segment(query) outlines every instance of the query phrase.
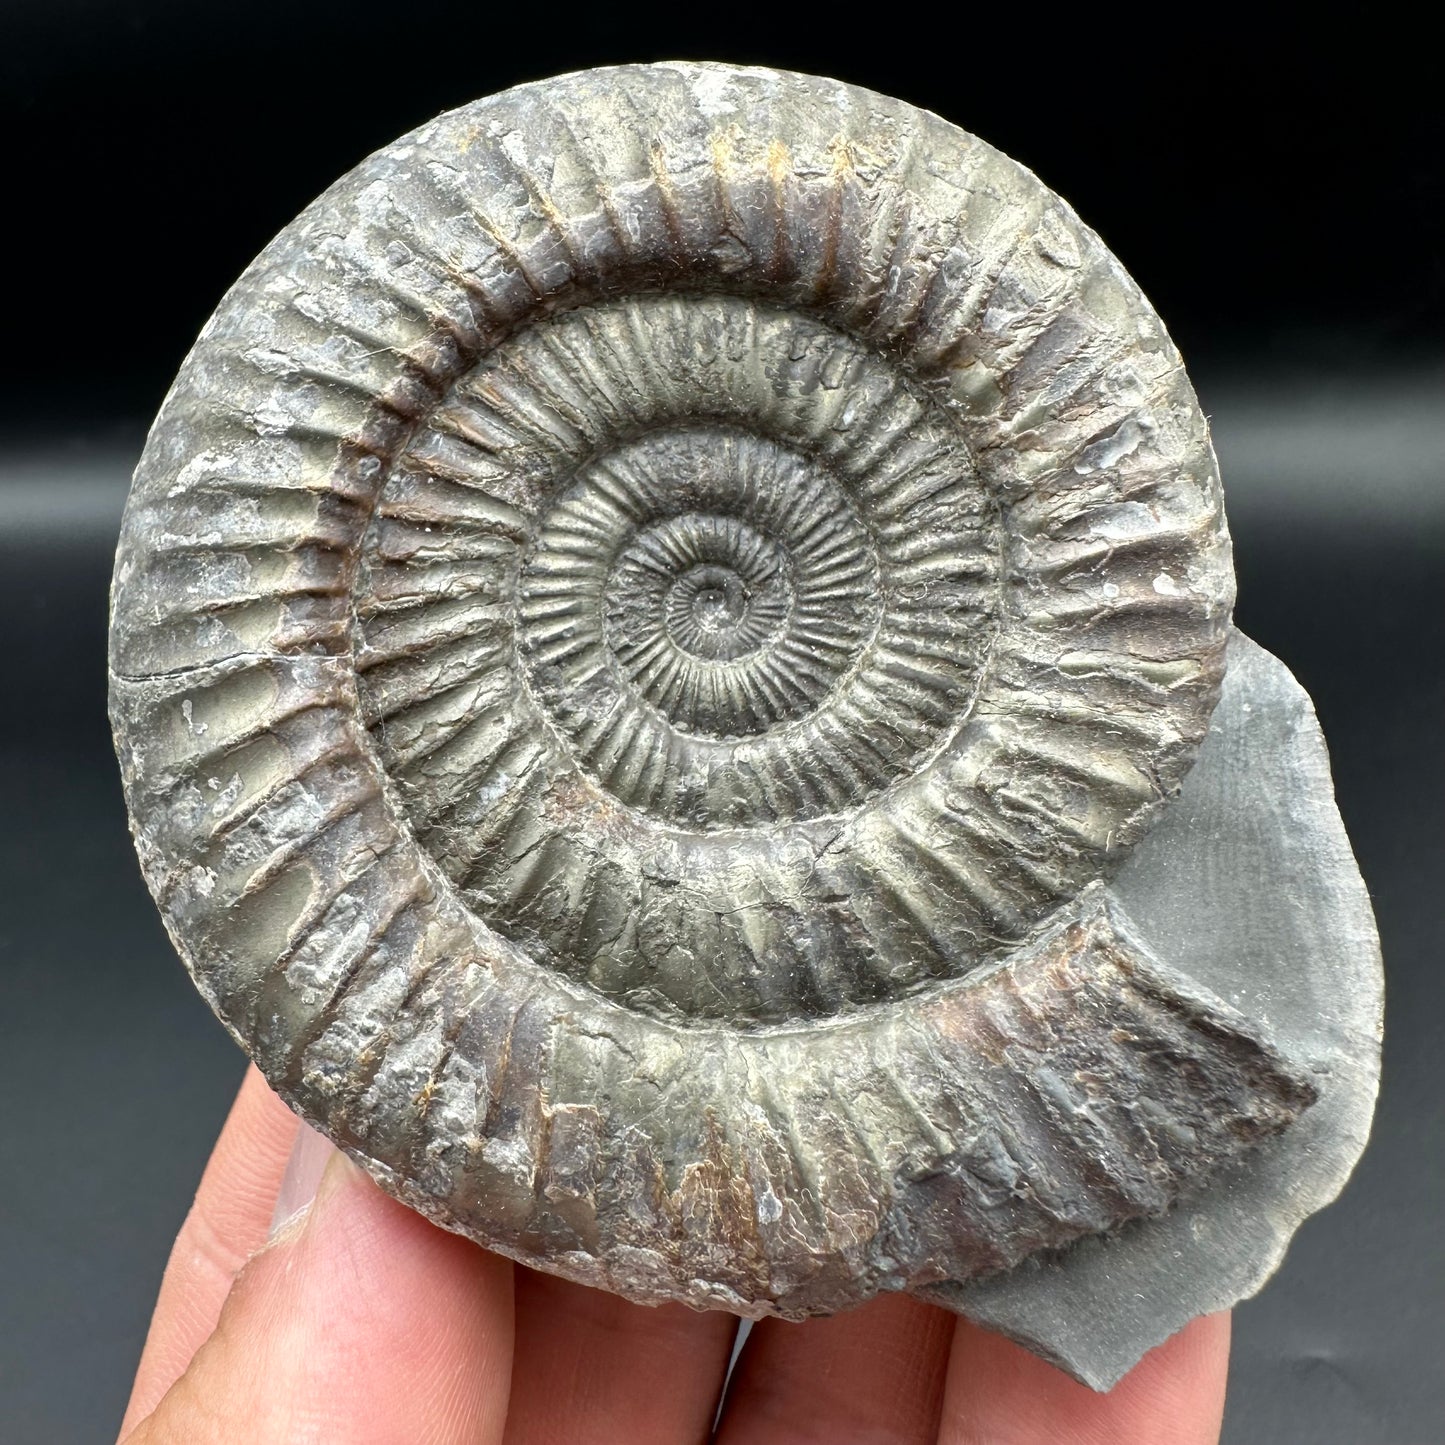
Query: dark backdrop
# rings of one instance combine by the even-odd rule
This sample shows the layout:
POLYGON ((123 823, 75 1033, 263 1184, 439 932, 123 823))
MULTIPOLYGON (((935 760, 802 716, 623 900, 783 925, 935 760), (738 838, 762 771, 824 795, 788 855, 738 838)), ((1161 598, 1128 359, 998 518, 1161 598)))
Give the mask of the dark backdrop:
POLYGON ((1235 1444, 1424 1445, 1445 1433, 1440 1088, 1445 992, 1436 969, 1441 873, 1442 557, 1445 553, 1445 279, 1438 76, 1404 6, 1338 7, 1291 31, 1265 11, 1103 9, 1064 20, 1036 7, 906 9, 683 7, 684 18, 596 8, 588 18, 533 7, 354 0, 0 0, 0 258, 6 263, 0 353, 0 928, 0 1155, 0 1439, 21 1445, 111 1438, 165 1256, 241 1066, 173 958, 131 857, 104 718, 104 596, 119 506, 148 421, 197 329, 244 263, 312 196, 373 148, 441 110, 518 81, 585 65, 649 58, 720 58, 831 73, 934 109, 1016 155, 1073 202, 1149 292, 1181 346, 1216 430, 1238 550, 1241 625, 1290 664, 1314 695, 1332 745, 1341 804, 1378 908, 1390 984, 1386 1080, 1374 1143, 1344 1197, 1303 1229, 1282 1272, 1259 1299, 1240 1307, 1226 1438, 1235 1444))

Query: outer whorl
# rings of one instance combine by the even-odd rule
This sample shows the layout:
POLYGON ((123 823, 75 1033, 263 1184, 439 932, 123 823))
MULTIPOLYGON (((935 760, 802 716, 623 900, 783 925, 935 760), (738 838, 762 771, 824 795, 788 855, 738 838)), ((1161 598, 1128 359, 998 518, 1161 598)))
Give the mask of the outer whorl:
POLYGON ((228 294, 186 362, 149 438, 126 516, 114 587, 112 710, 143 866, 199 988, 284 1097, 423 1213, 520 1259, 632 1295, 794 1315, 835 1308, 882 1288, 961 1278, 1168 1205, 1187 1181, 1244 1141, 1280 1128, 1309 1095, 1262 1039, 1144 956, 1095 895, 1189 767, 1217 696, 1233 587, 1220 491, 1204 420, 1163 325, 1099 239, 1025 169, 931 114, 827 80, 695 64, 569 75, 464 106, 371 156, 283 231, 228 294))

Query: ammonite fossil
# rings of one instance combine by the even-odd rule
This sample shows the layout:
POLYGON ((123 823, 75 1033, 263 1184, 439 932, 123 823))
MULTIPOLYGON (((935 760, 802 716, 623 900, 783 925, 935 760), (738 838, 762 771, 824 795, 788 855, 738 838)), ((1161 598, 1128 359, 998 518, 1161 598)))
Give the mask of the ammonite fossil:
POLYGON ((1173 344, 1137 287, 1074 212, 1018 164, 933 115, 829 80, 716 66, 663 65, 570 75, 464 106, 371 156, 284 230, 227 295, 183 367, 151 434, 127 511, 114 585, 112 710, 143 866, 178 948, 208 1001, 286 1099, 414 1208, 517 1259, 634 1297, 798 1317, 906 1287, 966 1309, 965 1283, 1155 1216, 1315 1103, 1318 1080, 1263 1027, 1160 958, 1107 886, 1191 769, 1221 690, 1233 596, 1228 541, 1208 431, 1173 344))

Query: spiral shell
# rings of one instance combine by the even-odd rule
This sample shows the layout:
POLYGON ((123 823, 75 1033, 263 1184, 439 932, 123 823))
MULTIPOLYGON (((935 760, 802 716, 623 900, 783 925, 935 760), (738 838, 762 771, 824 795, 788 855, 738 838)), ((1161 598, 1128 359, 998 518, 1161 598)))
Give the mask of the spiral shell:
MULTIPOLYGON (((1218 693, 1232 584, 1218 481, 1203 418, 1162 324, 1097 238, 1032 175, 973 137, 903 104, 825 80, 712 66, 669 65, 565 76, 463 107, 378 152, 332 188, 264 251, 209 322, 153 429, 127 512, 114 594, 113 714, 146 875, 199 986, 284 1095, 418 1208, 517 1257, 631 1294, 798 1315, 921 1279, 958 1278, 1168 1202, 1200 1161, 1121 1117, 1086 1142, 977 1072, 1004 1015, 1001 978, 1039 992, 1013 1043, 1044 1062, 1066 1046, 1071 1008, 1164 1029, 1137 957, 1087 886, 1112 871, 1189 767, 1218 693), (1111 1182, 1088 1210, 1048 1198, 1051 1151, 1087 1151, 1111 1182)), ((1196 1120, 1199 1151, 1278 1126, 1282 1085, 1261 1105, 1241 1085, 1217 1120, 1196 1120)), ((1172 1088, 1160 1061, 1113 1060, 1155 1093, 1172 1088)), ((1215 1059, 1177 1007, 1180 1055, 1215 1059)))

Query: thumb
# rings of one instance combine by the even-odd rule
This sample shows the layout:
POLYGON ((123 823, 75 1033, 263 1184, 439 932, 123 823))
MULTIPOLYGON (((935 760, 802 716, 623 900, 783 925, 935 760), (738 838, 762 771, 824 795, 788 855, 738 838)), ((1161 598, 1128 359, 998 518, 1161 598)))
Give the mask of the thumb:
POLYGON ((124 1445, 226 1445, 276 1441, 358 1445, 413 1440, 444 1445, 500 1441, 506 1414, 512 1350, 512 1265, 436 1228, 380 1191, 360 1169, 328 1145, 328 1156, 313 1200, 291 1216, 240 1272, 221 1311, 216 1329, 152 1414, 127 1437, 124 1445))

